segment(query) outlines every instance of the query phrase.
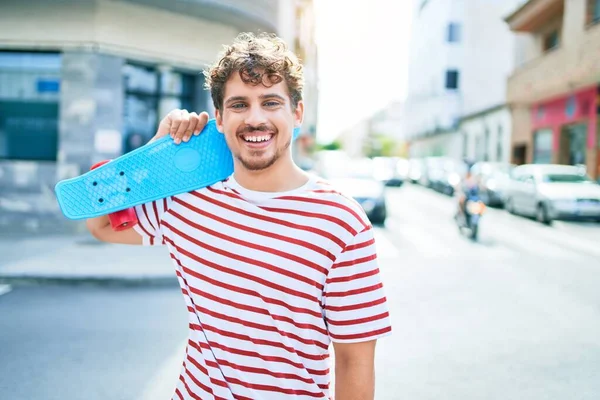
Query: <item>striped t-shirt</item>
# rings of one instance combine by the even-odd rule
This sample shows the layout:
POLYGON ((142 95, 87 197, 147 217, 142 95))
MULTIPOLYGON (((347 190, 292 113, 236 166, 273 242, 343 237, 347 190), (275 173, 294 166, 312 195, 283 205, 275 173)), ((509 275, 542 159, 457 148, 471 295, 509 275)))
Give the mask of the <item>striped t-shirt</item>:
POLYGON ((145 245, 166 245, 174 264, 188 310, 190 333, 185 359, 173 399, 328 399, 330 382, 329 346, 331 341, 349 343, 376 339, 391 333, 390 320, 377 262, 373 229, 359 204, 315 176, 301 187, 288 192, 270 193, 251 191, 240 186, 232 177, 209 187, 136 207, 139 223, 135 228, 142 236, 145 245))

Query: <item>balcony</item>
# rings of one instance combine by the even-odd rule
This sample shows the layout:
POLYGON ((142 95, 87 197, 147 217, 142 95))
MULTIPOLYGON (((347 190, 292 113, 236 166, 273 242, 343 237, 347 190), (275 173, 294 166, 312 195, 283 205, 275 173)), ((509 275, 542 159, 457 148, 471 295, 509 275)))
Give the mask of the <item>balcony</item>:
POLYGON ((263 31, 274 32, 278 32, 278 0, 122 0, 122 1, 154 7, 174 12, 204 19, 218 22, 236 27, 241 31, 255 31, 259 29, 263 31))
POLYGON ((529 0, 504 20, 509 24, 511 30, 515 32, 536 32, 542 27, 552 20, 556 18, 564 13, 564 0, 529 0))
POLYGON ((600 73, 600 26, 594 26, 587 30, 578 41, 546 53, 516 69, 508 80, 507 101, 513 104, 529 104, 544 100, 597 84, 600 73))

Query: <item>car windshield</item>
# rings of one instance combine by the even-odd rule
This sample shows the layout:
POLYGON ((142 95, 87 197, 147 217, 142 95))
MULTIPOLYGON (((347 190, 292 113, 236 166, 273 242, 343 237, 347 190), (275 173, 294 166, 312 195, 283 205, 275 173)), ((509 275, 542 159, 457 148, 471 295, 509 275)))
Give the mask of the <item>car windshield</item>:
POLYGON ((590 178, 585 175, 580 174, 558 173, 553 173, 551 174, 545 174, 543 177, 543 182, 550 183, 587 183, 592 182, 590 178))

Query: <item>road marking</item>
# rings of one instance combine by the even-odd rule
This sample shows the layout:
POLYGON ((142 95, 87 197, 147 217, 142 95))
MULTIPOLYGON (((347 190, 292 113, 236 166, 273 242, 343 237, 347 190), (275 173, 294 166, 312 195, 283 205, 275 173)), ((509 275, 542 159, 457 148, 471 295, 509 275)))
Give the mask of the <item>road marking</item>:
POLYGON ((175 392, 179 376, 182 371, 183 362, 185 357, 185 352, 188 341, 187 337, 186 340, 179 344, 173 353, 157 370, 153 377, 149 380, 149 384, 145 389, 142 395, 137 400, 160 400, 171 399, 175 392))
POLYGON ((10 285, 0 285, 0 296, 8 293, 11 292, 12 288, 10 285))

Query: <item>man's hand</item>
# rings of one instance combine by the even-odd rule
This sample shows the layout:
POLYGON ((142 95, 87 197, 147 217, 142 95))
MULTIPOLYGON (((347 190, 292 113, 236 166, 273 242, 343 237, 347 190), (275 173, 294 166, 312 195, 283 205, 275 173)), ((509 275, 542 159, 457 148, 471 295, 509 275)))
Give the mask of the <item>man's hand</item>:
POLYGON ((157 140, 169 134, 174 140, 176 144, 189 141, 192 135, 198 135, 208 122, 209 116, 207 112, 202 112, 198 114, 194 112, 189 113, 187 110, 181 110, 177 109, 172 111, 164 118, 160 122, 157 132, 150 142, 157 140))

